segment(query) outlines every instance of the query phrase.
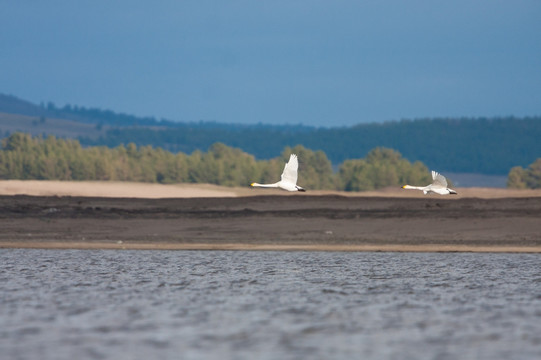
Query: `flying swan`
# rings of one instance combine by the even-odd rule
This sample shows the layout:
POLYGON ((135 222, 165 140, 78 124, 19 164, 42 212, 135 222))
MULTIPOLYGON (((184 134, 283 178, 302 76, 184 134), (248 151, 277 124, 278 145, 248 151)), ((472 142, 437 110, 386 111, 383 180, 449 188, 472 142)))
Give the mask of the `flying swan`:
POLYGON ((432 172, 433 183, 427 186, 422 187, 416 186, 405 185, 401 188, 406 189, 414 189, 423 191, 424 194, 434 193, 442 195, 453 194, 457 194, 457 192, 447 187, 448 186, 446 178, 442 175, 435 171, 432 172))
POLYGON ((266 184, 252 183, 251 186, 254 187, 279 188, 288 191, 299 191, 303 192, 307 190, 297 185, 296 184, 297 180, 298 164, 297 154, 291 154, 289 160, 286 164, 284 168, 283 172, 281 176, 281 181, 271 184, 266 184))

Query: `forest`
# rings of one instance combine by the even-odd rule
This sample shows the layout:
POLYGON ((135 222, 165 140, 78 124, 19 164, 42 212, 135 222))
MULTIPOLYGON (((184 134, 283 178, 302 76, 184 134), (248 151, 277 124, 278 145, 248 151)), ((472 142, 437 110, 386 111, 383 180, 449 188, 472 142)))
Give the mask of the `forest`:
MULTIPOLYGON (((420 161, 430 168, 441 169, 450 172, 495 175, 507 175, 512 167, 526 167, 541 156, 541 116, 526 117, 456 118, 435 118, 389 121, 381 123, 366 123, 345 127, 335 127, 330 122, 329 127, 317 127, 301 125, 225 124, 214 122, 177 122, 149 117, 141 117, 105 110, 68 105, 60 107, 52 103, 36 105, 14 97, 0 94, 0 113, 11 114, 23 114, 36 117, 34 128, 16 130, 36 134, 63 136, 49 119, 64 119, 93 126, 97 131, 85 131, 73 136, 84 147, 106 146, 112 148, 132 143, 141 148, 148 146, 159 148, 175 153, 191 154, 197 150, 207 152, 216 143, 221 143, 252 155, 258 160, 271 160, 281 154, 286 147, 299 144, 314 151, 323 151, 335 169, 347 160, 365 158, 374 148, 381 147, 394 149, 411 162, 420 161)), ((6 137, 12 133, 5 130, 0 133, 6 137)))
POLYGON ((105 145, 111 147, 132 142, 138 145, 159 146, 173 152, 179 151, 189 153, 198 149, 208 149, 213 143, 218 142, 241 149, 261 159, 271 159, 286 146, 293 144, 301 144, 307 148, 324 151, 333 164, 340 164, 346 160, 364 157, 375 147, 393 148, 411 161, 419 160, 432 168, 446 169, 447 171, 504 175, 514 166, 526 166, 536 159, 541 153, 541 118, 496 118, 494 119, 420 119, 356 125, 352 127, 324 128, 265 126, 214 126, 210 124, 187 124, 165 129, 152 129, 136 127, 108 129, 106 135, 97 139, 79 138, 82 144, 88 146, 105 145))
POLYGON ((22 133, 15 133, 2 140, 0 152, 0 179, 75 180, 107 180, 164 183, 207 183, 228 186, 248 186, 251 182, 270 183, 278 181, 286 161, 291 153, 296 153, 299 158, 299 177, 298 184, 310 190, 323 189, 353 191, 371 190, 391 186, 398 186, 408 183, 430 183, 430 176, 427 167, 420 162, 411 163, 395 150, 379 147, 372 149, 365 158, 350 159, 340 165, 338 171, 334 172, 330 161, 324 152, 310 150, 301 145, 283 148, 281 156, 267 160, 256 160, 254 156, 239 149, 220 143, 213 144, 206 153, 198 150, 188 154, 181 152, 173 153, 163 149, 149 146, 138 146, 133 143, 110 148, 104 146, 84 147, 75 139, 62 139, 51 136, 44 138, 40 136, 35 137, 22 133))

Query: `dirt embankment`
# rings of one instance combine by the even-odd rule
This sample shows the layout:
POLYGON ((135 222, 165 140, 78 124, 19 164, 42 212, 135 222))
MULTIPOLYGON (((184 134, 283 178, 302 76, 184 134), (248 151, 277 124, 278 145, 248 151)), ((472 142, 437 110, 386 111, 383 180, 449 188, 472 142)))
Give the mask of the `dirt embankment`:
MULTIPOLYGON (((405 191, 400 193, 360 194, 344 196, 319 192, 302 194, 255 192, 250 189, 241 189, 239 194, 233 188, 231 196, 163 198, 5 195, 0 197, 0 247, 171 249, 356 250, 379 251, 504 251, 541 252, 541 197, 535 196, 507 197, 503 196, 467 197, 403 195, 405 191)), ((221 191, 218 187, 206 190, 221 191)))

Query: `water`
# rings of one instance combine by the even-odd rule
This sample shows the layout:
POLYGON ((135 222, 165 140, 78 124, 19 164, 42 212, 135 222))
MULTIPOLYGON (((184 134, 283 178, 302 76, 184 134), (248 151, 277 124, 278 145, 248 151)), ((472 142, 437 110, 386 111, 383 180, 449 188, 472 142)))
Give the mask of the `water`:
POLYGON ((395 253, 169 251, 21 250, 0 250, 0 358, 6 359, 309 359, 541 359, 541 256, 533 254, 395 253))

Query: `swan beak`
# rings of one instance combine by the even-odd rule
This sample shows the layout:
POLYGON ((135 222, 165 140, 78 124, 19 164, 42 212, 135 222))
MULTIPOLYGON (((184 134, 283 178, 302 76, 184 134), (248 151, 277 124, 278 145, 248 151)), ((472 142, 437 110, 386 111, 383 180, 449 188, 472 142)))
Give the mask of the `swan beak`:
POLYGON ((249 185, 253 187, 255 183, 252 183, 249 185))
POLYGON ((407 186, 405 185, 401 187, 403 188, 403 189, 407 186))

